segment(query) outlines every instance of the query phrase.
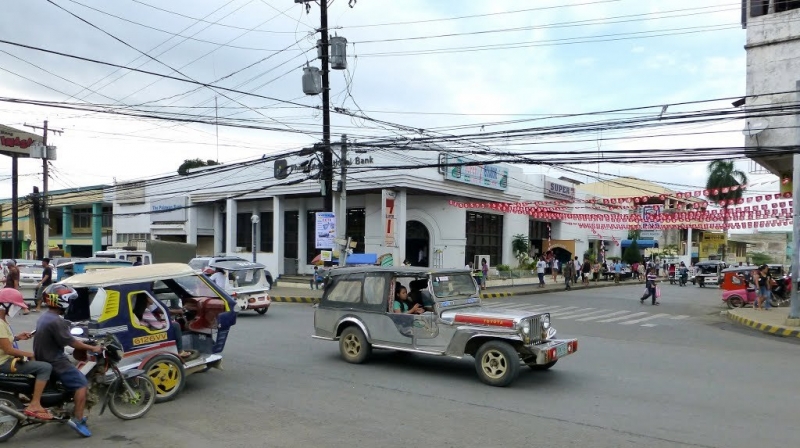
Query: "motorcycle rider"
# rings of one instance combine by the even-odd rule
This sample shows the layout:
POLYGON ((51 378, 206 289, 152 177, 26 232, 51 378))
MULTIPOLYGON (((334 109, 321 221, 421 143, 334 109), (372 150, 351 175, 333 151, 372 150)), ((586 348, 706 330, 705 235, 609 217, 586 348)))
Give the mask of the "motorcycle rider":
POLYGON ((680 262, 679 270, 679 274, 680 278, 679 279, 679 285, 683 287, 686 283, 688 279, 688 269, 683 261, 680 262))
POLYGON ((44 300, 48 307, 47 311, 37 320, 36 333, 33 346, 36 359, 50 363, 53 368, 53 373, 61 382, 64 388, 74 393, 74 407, 73 418, 66 423, 82 437, 90 437, 91 433, 86 423, 86 419, 83 414, 86 402, 86 396, 88 383, 86 378, 70 361, 64 352, 66 346, 97 353, 103 349, 99 346, 92 346, 75 339, 70 332, 70 324, 62 317, 72 301, 77 298, 78 294, 73 288, 58 284, 53 284, 44 290, 44 300))
POLYGON ((41 396, 50 377, 52 369, 51 365, 45 362, 31 360, 35 357, 32 353, 20 350, 15 341, 27 340, 32 337, 31 333, 25 332, 14 335, 8 321, 20 311, 29 308, 24 302, 22 293, 15 289, 5 288, 0 291, 0 372, 5 373, 27 374, 35 376, 34 390, 29 404, 23 413, 27 416, 43 420, 50 420, 54 417, 41 404, 41 396), (22 361, 27 357, 28 361, 22 361))

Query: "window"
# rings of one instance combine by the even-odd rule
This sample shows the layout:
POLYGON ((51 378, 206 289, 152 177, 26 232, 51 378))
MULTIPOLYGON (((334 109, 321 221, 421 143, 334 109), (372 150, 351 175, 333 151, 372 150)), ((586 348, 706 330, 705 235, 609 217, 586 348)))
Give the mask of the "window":
POLYGON ((145 240, 150 239, 150 233, 118 233, 116 237, 116 243, 122 243, 126 245, 132 240, 145 240))
POLYGON ((92 208, 90 207, 88 208, 74 208, 72 211, 72 223, 73 229, 91 229, 92 208))
POLYGON ((347 236, 351 237, 357 244, 353 251, 356 253, 365 253, 365 240, 366 218, 365 209, 361 208, 357 208, 355 209, 348 209, 347 216, 347 221, 346 228, 347 236))
POLYGON ((306 263, 310 264, 319 251, 316 248, 316 240, 315 236, 316 230, 316 213, 322 210, 307 211, 306 236, 306 263))
POLYGON ((299 211, 284 211, 284 258, 299 258, 298 249, 298 237, 299 215, 299 211))
POLYGON ((273 212, 262 212, 260 215, 260 252, 273 253, 273 212))
POLYGON ((769 0, 751 0, 750 7, 750 16, 755 17, 762 16, 768 14, 769 10, 769 0))
POLYGON ((365 278, 364 285, 364 303, 372 305, 381 305, 387 296, 386 285, 386 277, 382 275, 370 275, 365 278))
POLYGON ((113 208, 110 206, 103 206, 102 209, 102 222, 101 226, 104 228, 113 228, 113 208))
POLYGON ((464 263, 473 262, 476 255, 489 255, 493 264, 501 264, 502 256, 503 216, 493 214, 473 212, 468 211, 466 215, 466 240, 467 240, 465 253, 466 259, 464 263))
POLYGON ((775 0, 775 12, 777 13, 800 8, 800 0, 775 0))
POLYGON ((529 239, 534 240, 546 240, 549 238, 548 225, 550 223, 541 221, 531 220, 529 223, 529 239))
POLYGON ((241 247, 249 249, 252 247, 252 230, 251 213, 237 213, 236 242, 236 247, 241 247))
POLYGON ((355 276, 351 275, 340 279, 335 283, 331 291, 326 296, 326 301, 346 303, 357 303, 361 301, 362 283, 361 275, 355 276))

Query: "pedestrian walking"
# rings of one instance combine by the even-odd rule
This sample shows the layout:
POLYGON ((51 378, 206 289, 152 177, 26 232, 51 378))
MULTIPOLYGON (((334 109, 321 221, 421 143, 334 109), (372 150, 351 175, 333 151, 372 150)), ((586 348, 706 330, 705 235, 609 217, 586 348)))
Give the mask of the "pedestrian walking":
POLYGON ((658 276, 655 268, 648 271, 645 288, 644 295, 640 299, 640 304, 643 304, 649 295, 652 300, 651 305, 660 305, 657 299, 660 294, 657 284, 658 276))
POLYGON ((754 309, 758 309, 769 310, 771 306, 770 300, 771 296, 771 286, 774 281, 769 274, 769 269, 767 264, 762 264, 753 274, 753 281, 757 288, 758 293, 757 300, 753 305, 754 309))
POLYGON ((544 279, 546 264, 543 257, 540 257, 539 260, 536 265, 538 280, 539 278, 539 283, 538 287, 543 288, 545 287, 545 283, 544 279))
POLYGON ((582 266, 583 282, 584 285, 587 286, 589 285, 591 269, 591 264, 588 258, 585 258, 582 266))
POLYGON ((557 277, 559 270, 559 261, 558 259, 554 257, 552 261, 552 268, 553 282, 556 283, 557 281, 557 277))
POLYGON ((620 278, 622 271, 622 264, 620 260, 616 260, 614 263, 614 281, 616 285, 620 282, 620 278))
POLYGON ((563 265, 563 273, 566 291, 571 289, 571 284, 574 280, 574 264, 571 260, 563 265))

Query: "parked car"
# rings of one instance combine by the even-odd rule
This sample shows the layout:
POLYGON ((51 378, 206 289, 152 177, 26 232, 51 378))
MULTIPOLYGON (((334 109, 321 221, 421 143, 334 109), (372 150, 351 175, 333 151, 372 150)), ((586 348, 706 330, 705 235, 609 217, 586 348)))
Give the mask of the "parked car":
POLYGON ((507 309, 482 307, 478 286, 468 269, 451 270, 408 267, 373 267, 333 268, 320 301, 315 307, 313 338, 338 342, 341 356, 347 362, 359 364, 367 361, 373 349, 387 349, 455 358, 473 357, 479 380, 493 386, 507 386, 515 380, 523 363, 534 370, 548 370, 560 359, 578 350, 578 339, 555 339, 556 331, 551 325, 549 314, 507 309), (409 299, 427 311, 420 314, 394 313, 395 291, 403 285, 409 292, 409 299))

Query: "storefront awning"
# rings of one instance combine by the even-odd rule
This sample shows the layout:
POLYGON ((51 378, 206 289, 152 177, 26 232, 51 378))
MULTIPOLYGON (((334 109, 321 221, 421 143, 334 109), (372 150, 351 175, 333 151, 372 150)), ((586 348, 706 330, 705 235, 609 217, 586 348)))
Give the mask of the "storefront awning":
MULTIPOLYGON (((658 248, 658 240, 642 240, 640 239, 635 241, 640 248, 658 248)), ((633 240, 621 240, 621 247, 624 248, 631 245, 633 240)))

